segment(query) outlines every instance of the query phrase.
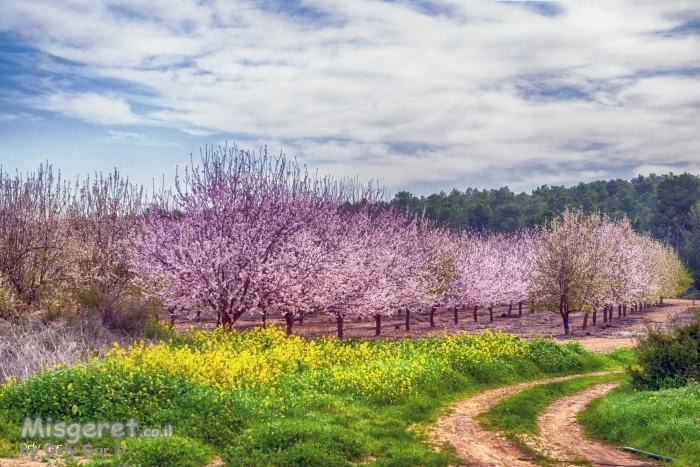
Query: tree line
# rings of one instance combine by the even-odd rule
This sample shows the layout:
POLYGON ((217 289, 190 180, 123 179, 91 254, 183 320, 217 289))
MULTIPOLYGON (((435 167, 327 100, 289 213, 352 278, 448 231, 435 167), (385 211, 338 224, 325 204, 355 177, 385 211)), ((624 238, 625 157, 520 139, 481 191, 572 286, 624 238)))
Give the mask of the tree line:
POLYGON ((507 187, 480 190, 471 188, 461 191, 454 189, 448 194, 444 192, 419 197, 406 191, 398 192, 391 201, 390 205, 416 212, 424 212, 427 217, 442 226, 494 232, 514 232, 520 229, 540 226, 560 215, 567 208, 580 209, 587 213, 603 213, 613 219, 627 218, 636 232, 648 234, 672 246, 696 279, 695 286, 700 289, 700 177, 687 173, 676 175, 670 173, 661 175, 652 174, 628 180, 601 180, 569 187, 544 185, 528 193, 523 192, 516 194, 507 187))
POLYGON ((673 248, 646 234, 635 232, 628 219, 570 209, 535 228, 502 233, 448 226, 432 221, 426 213, 383 202, 383 191, 377 187, 309 175, 308 171, 282 155, 275 157, 234 148, 206 151, 200 163, 175 176, 174 191, 162 191, 147 199, 143 192, 116 173, 71 185, 54 177, 51 167, 42 167, 34 174, 0 177, 0 318, 18 319, 35 309, 70 316, 97 309, 106 325, 132 320, 135 309, 166 309, 172 317, 187 315, 198 317, 205 308, 216 313, 218 326, 232 326, 246 313, 258 316, 263 326, 272 314, 283 318, 290 334, 295 323, 314 313, 334 317, 340 338, 347 315, 370 317, 376 321, 376 334, 380 335, 382 317, 405 311, 407 330, 411 312, 429 310, 431 326, 437 307, 453 307, 456 321, 460 309, 486 307, 493 321, 492 307, 504 304, 521 312, 523 304, 560 313, 567 334, 569 310, 582 310, 596 322, 596 312, 604 310, 604 320, 612 319, 612 307, 640 307, 685 290, 691 283, 673 248))

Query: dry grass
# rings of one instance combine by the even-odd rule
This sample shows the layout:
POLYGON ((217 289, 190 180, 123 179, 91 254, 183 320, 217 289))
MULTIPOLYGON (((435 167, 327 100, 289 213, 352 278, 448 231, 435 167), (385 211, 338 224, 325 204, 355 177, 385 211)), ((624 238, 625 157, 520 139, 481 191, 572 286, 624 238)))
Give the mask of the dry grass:
POLYGON ((84 361, 93 356, 100 357, 116 342, 126 344, 127 339, 114 334, 93 320, 85 320, 71 324, 60 322, 43 323, 37 318, 21 324, 13 324, 0 320, 0 382, 11 376, 21 381, 46 368, 59 364, 71 365, 84 361))

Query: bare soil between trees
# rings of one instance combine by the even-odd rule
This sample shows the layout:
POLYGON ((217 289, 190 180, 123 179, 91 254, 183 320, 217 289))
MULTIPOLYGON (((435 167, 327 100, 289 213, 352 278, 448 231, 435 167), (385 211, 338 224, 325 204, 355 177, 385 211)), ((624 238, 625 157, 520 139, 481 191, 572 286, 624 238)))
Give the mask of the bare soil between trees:
MULTIPOLYGON (((612 322, 603 323, 602 312, 598 314, 597 325, 593 326, 590 317, 586 330, 582 329, 583 312, 570 313, 570 336, 564 336, 561 317, 557 313, 545 312, 529 312, 524 304, 521 317, 516 304, 508 317, 508 306, 493 307, 493 322, 489 322, 489 312, 487 308, 478 308, 477 313, 478 322, 473 321, 473 309, 458 310, 458 324, 454 324, 454 309, 439 308, 434 316, 435 327, 429 326, 429 309, 419 313, 414 311, 410 315, 410 331, 405 331, 405 314, 382 318, 381 336, 375 337, 375 321, 371 317, 360 320, 349 315, 344 322, 344 338, 369 338, 392 339, 423 337, 434 337, 461 332, 475 333, 487 329, 508 333, 524 338, 551 336, 561 341, 576 340, 589 350, 600 352, 608 352, 616 348, 633 346, 637 338, 642 335, 650 328, 673 329, 688 323, 692 319, 691 300, 667 299, 662 306, 653 306, 641 311, 631 312, 628 306, 626 316, 618 317, 618 311, 614 310, 612 322)), ((305 318, 302 324, 295 323, 292 333, 307 338, 337 335, 337 325, 334 318, 323 315, 312 315, 305 318)), ((216 325, 216 316, 209 314, 203 314, 199 323, 193 319, 178 319, 175 326, 179 330, 190 328, 213 330, 216 325)), ((245 314, 233 327, 239 330, 250 329, 261 325, 261 318, 245 314)), ((286 325, 280 316, 270 316, 267 321, 281 327, 286 325)))

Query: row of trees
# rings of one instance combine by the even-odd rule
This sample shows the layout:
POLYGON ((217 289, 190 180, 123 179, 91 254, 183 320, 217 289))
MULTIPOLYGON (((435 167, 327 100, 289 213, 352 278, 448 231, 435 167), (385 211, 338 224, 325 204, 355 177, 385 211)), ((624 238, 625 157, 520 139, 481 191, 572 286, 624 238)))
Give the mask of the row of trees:
POLYGON ((673 246, 679 256, 698 280, 695 287, 700 288, 700 211, 700 177, 687 173, 678 175, 670 174, 639 176, 631 180, 601 180, 569 187, 544 185, 528 193, 513 193, 507 186, 499 189, 481 190, 471 188, 461 191, 455 189, 448 193, 443 192, 419 197, 405 191, 399 192, 390 203, 395 207, 413 212, 425 212, 427 217, 439 225, 457 229, 470 229, 495 232, 514 232, 524 228, 534 228, 542 225, 560 215, 566 208, 581 209, 587 213, 604 213, 615 219, 629 219, 636 232, 649 234, 653 237, 673 246))
POLYGON ((382 201, 383 192, 375 187, 311 176, 292 160, 233 149, 206 152, 199 168, 188 168, 182 177, 176 176, 174 191, 161 191, 146 202, 145 194, 115 173, 73 185, 60 182, 47 167, 27 177, 3 175, 0 186, 0 312, 4 318, 34 308, 80 311, 80 307, 101 302, 104 317, 114 312, 113 303, 126 297, 160 304, 174 316, 185 312, 198 315, 205 307, 216 312, 218 325, 231 326, 246 313, 258 314, 263 324, 272 313, 284 317, 288 332, 308 314, 327 314, 336 320, 340 338, 347 315, 373 317, 379 335, 382 317, 405 311, 407 329, 411 311, 430 310, 430 322, 437 307, 460 309, 486 307, 504 304, 522 311, 523 302, 530 301, 532 307, 561 312, 567 334, 569 310, 583 310, 596 316, 598 309, 655 301, 688 286, 688 276, 673 250, 645 235, 637 234, 627 221, 569 211, 540 228, 497 235, 437 226, 422 213, 411 213, 382 201))

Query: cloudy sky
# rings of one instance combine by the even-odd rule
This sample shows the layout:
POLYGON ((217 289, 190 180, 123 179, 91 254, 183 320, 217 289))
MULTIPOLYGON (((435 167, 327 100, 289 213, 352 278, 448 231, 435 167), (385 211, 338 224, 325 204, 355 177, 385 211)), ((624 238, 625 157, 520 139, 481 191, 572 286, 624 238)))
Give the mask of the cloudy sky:
POLYGON ((0 163, 5 171, 31 171, 46 159, 70 178, 117 167, 140 184, 173 177, 176 165, 184 165, 206 145, 235 144, 254 150, 266 144, 272 153, 284 152, 310 167, 335 176, 377 180, 393 192, 403 189, 422 194, 451 189, 508 187, 527 191, 542 184, 572 184, 604 178, 631 178, 641 173, 700 172, 700 1, 668 1, 610 0, 545 2, 417 0, 111 0, 3 0, 0 16, 0 163))

